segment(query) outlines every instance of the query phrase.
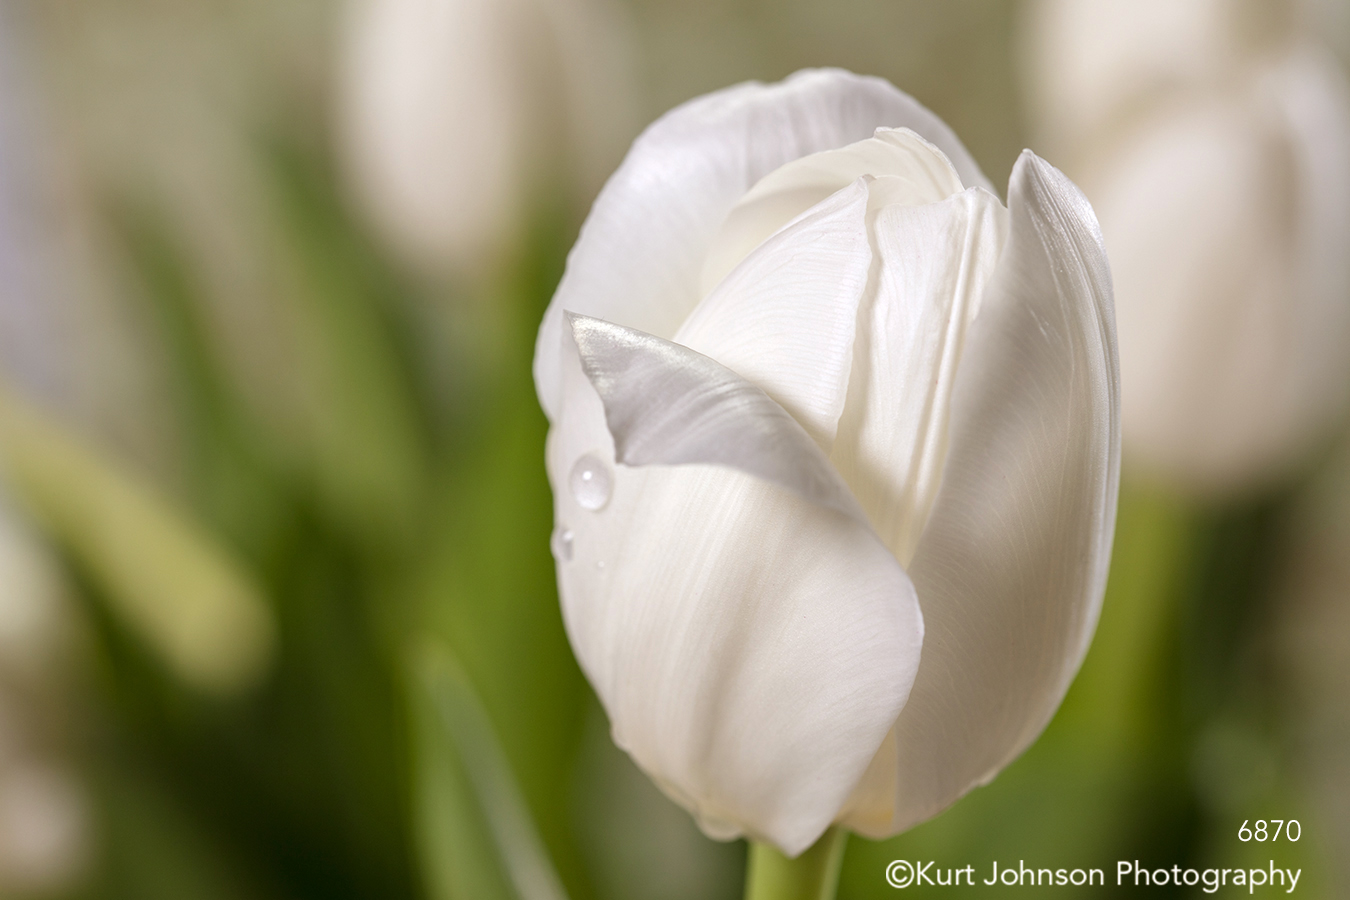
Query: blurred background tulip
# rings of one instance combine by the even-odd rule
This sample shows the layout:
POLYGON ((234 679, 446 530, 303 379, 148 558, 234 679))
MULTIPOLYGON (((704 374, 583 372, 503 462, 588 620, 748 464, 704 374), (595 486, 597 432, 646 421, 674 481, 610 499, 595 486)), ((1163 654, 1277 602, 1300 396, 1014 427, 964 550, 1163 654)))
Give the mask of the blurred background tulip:
POLYGON ((344 160, 359 198, 394 249, 409 261, 431 270, 481 267, 506 252, 506 243, 518 237, 532 206, 580 191, 589 198, 616 165, 638 126, 632 41, 626 11, 607 0, 354 0, 347 12, 340 59, 338 110, 344 160))
POLYGON ((0 890, 7 896, 68 891, 84 873, 89 861, 90 825, 87 793, 70 756, 71 697, 68 670, 78 642, 66 587, 52 554, 16 518, 6 503, 0 510, 0 890))
POLYGON ((1125 335, 1129 284, 1171 304, 1155 333, 1187 345, 1180 362, 1121 382, 1126 408, 1156 377, 1168 390, 1126 420, 1126 480, 1101 625, 1081 674, 1043 738, 996 779, 929 823, 886 842, 849 842, 840 897, 892 896, 883 867, 897 857, 986 866, 991 859, 1110 867, 1115 859, 1235 866, 1252 859, 1304 867, 1300 895, 1332 898, 1350 891, 1347 867, 1345 545, 1342 437, 1345 223, 1344 66, 1350 20, 1344 1, 1119 4, 1110 33, 1086 34, 1095 4, 1021 0, 760 2, 696 0, 3 0, 0 16, 0 896, 64 898, 566 898, 603 900, 741 896, 745 845, 710 841, 611 744, 608 724, 566 645, 548 546, 553 517, 542 457, 546 424, 529 375, 535 332, 591 200, 638 130, 674 104, 748 78, 775 81, 802 67, 834 65, 887 78, 943 117, 998 186, 1025 145, 1081 182, 1103 220, 1125 335), (1237 841, 1243 819, 1298 818, 1304 837, 1292 845, 1237 841), (1131 442, 1129 426, 1155 408, 1163 416, 1131 442))
POLYGON ((1191 490, 1247 490, 1285 474, 1324 439, 1343 411, 1350 364, 1350 146, 1350 81, 1321 39, 1310 11, 1289 0, 1117 2, 1113 0, 1042 0, 1029 11, 1024 52, 1035 133, 1094 200, 1110 249, 1117 296, 1124 392, 1123 427, 1132 462, 1191 490))
MULTIPOLYGON (((1338 465, 1328 451, 1344 423, 1350 334, 1350 89, 1345 73, 1345 4, 1330 2, 1132 3, 1037 0, 1026 5, 1017 40, 1031 132, 1084 187, 1101 219, 1115 280, 1121 355, 1125 487, 1113 579, 1126 627, 1104 627, 1098 654, 1176 654, 1154 673, 1152 723, 1130 740, 1144 750, 1128 768, 1135 792, 1175 791, 1171 810, 1157 806, 1142 815, 1197 861, 1225 858, 1225 827, 1255 806, 1298 807, 1322 836, 1289 852, 1305 864, 1318 892, 1347 884, 1331 790, 1321 742, 1344 714, 1328 694, 1306 623, 1325 612, 1311 564, 1336 532, 1328 505, 1314 498, 1334 485, 1338 465), (1289 634, 1300 634, 1309 649, 1295 652, 1289 634), (1323 511, 1320 527, 1310 526, 1313 507, 1323 511)), ((1346 635, 1326 618, 1326 642, 1343 648, 1346 635)), ((1116 815, 1139 805, 1129 799, 1116 815)))

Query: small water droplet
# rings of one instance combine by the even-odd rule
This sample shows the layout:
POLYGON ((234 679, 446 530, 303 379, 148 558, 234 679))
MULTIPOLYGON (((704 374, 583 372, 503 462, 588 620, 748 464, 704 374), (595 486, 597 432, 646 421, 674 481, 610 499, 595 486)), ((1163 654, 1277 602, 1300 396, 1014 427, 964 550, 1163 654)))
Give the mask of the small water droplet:
POLYGON ((596 568, 602 571, 605 567, 605 562, 602 560, 596 560, 596 568))
POLYGON ((586 454, 579 459, 572 469, 569 478, 569 485, 575 499, 582 508, 593 511, 597 511, 603 508, 609 500, 612 487, 612 477, 609 468, 602 460, 591 454, 586 454))
POLYGON ((555 557, 569 563, 573 557, 573 543, 574 539, 573 532, 565 527, 560 525, 554 532, 552 539, 552 552, 555 557))

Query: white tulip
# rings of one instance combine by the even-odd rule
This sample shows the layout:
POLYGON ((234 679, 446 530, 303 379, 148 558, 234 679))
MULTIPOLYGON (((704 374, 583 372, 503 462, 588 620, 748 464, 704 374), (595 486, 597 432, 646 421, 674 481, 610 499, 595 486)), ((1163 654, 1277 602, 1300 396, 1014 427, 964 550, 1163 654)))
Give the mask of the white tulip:
POLYGON ((352 0, 344 42, 339 97, 342 150, 358 196, 386 237, 412 262, 431 268, 478 266, 519 231, 529 198, 557 190, 568 178, 597 185, 631 136, 633 93, 628 43, 622 18, 602 0, 352 0))
POLYGON ((1293 5, 1207 0, 1041 0, 1029 21, 1027 59, 1035 124, 1091 199, 1111 251, 1119 318, 1123 395, 1122 422, 1127 458, 1176 484, 1205 491, 1237 490, 1276 477, 1296 462, 1342 411, 1350 376, 1350 86, 1334 59, 1313 41, 1293 5))
POLYGON ((555 499, 554 553, 566 627, 578 659, 610 716, 615 741, 713 837, 753 836, 796 856, 835 821, 867 836, 888 836, 931 816, 997 772, 1040 734, 1077 670, 1095 626, 1109 559, 1118 475, 1117 378, 1109 270, 1090 207, 1062 174, 1027 151, 1014 167, 1006 211, 961 143, 939 119, 884 81, 831 70, 802 72, 777 85, 743 84, 681 105, 643 133, 595 202, 539 333, 534 377, 551 426, 546 459, 555 499))

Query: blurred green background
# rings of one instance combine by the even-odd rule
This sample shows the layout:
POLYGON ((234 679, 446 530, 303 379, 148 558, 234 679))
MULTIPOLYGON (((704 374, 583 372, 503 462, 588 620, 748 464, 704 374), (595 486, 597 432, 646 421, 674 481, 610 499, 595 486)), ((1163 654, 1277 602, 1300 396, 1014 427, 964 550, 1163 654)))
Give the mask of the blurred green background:
MULTIPOLYGON (((529 375, 535 331, 594 191, 643 124, 678 102, 747 78, 776 80, 803 66, 837 65, 887 78, 943 116, 998 185, 1031 137, 1018 85, 1019 5, 1011 0, 888 3, 634 0, 556 14, 603 30, 614 56, 579 119, 604 141, 576 140, 548 93, 552 66, 566 67, 567 42, 530 30, 548 16, 521 0, 479 48, 519 75, 511 85, 442 85, 539 113, 497 219, 447 225, 419 245, 395 226, 364 156, 361 51, 370 6, 303 0, 5 0, 0 18, 0 463, 0 896, 82 898, 574 898, 732 898, 740 895, 745 845, 710 842, 618 752, 564 637, 550 555, 551 501, 542 461, 546 427, 529 375)), ((1300 895, 1329 898, 1350 893, 1350 581, 1350 444, 1322 443, 1295 472, 1235 497, 1200 499, 1126 473, 1112 575, 1099 632, 1082 673, 1045 736, 995 781, 931 822, 888 842, 851 841, 839 896, 886 897, 885 863, 899 857, 986 870, 990 861, 1107 869, 1123 858, 1158 866, 1301 866, 1300 895), (1298 843, 1239 843, 1238 826, 1251 819, 1299 819, 1298 843)))

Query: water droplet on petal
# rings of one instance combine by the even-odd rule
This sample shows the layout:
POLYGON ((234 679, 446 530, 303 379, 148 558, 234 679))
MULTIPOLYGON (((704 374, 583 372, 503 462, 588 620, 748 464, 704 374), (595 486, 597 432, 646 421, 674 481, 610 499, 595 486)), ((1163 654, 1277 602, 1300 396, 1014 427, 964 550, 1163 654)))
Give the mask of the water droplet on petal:
POLYGON ((556 558, 565 562, 570 562, 573 557, 573 543, 574 539, 573 532, 561 525, 553 532, 551 547, 553 554, 556 558))
POLYGON ((569 485, 575 499, 582 508, 593 511, 598 511, 606 505, 610 497, 612 486, 612 476, 608 467, 602 460, 591 454, 586 454, 579 459, 572 469, 569 478, 569 485))
POLYGON ((602 571, 605 567, 605 562, 602 560, 596 560, 596 568, 602 571))

